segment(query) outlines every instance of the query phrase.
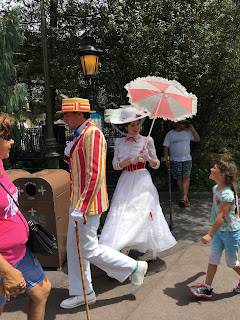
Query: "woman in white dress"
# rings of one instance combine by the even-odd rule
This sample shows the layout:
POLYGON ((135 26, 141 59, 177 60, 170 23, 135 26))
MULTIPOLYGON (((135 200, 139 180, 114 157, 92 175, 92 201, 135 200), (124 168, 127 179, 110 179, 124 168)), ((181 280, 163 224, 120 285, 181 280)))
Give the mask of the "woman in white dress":
POLYGON ((135 249, 145 254, 138 259, 147 261, 156 259, 156 253, 168 249, 176 244, 176 240, 172 235, 170 231, 161 209, 157 190, 153 184, 150 173, 145 167, 147 160, 152 168, 156 169, 160 167, 160 162, 157 158, 153 139, 139 135, 142 123, 149 114, 148 112, 140 110, 132 106, 126 106, 122 108, 113 110, 108 110, 105 119, 109 120, 116 129, 116 125, 122 125, 126 128, 127 132, 126 136, 115 140, 115 147, 113 163, 114 170, 124 170, 120 177, 113 196, 109 212, 106 219, 99 241, 101 244, 109 246, 128 255, 130 249, 135 249))

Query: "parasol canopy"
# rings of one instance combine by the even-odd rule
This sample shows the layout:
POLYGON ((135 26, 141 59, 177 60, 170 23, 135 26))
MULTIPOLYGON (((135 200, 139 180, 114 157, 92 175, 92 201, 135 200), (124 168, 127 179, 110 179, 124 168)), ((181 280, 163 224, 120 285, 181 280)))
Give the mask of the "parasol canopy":
POLYGON ((141 108, 150 112, 152 118, 160 117, 166 120, 168 119, 177 122, 185 119, 191 117, 197 113, 197 98, 193 93, 188 93, 185 87, 175 80, 169 80, 164 78, 152 76, 142 78, 138 78, 125 85, 125 89, 128 91, 128 95, 130 103, 138 105, 141 108))

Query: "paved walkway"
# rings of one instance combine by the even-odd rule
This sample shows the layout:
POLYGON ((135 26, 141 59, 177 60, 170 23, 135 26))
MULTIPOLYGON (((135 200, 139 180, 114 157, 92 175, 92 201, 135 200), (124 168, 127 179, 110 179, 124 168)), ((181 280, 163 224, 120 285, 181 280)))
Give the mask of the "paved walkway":
MULTIPOLYGON (((208 231, 211 206, 211 199, 205 196, 203 200, 198 194, 191 202, 191 208, 179 208, 176 203, 172 203, 173 221, 173 233, 178 241, 177 246, 159 254, 156 261, 149 263, 149 270, 145 278, 144 283, 135 298, 128 293, 130 284, 128 279, 123 285, 106 276, 104 272, 93 266, 92 270, 94 287, 97 295, 97 302, 90 307, 90 320, 143 320, 147 319, 152 320, 179 320, 198 319, 205 320, 214 319, 218 320, 227 319, 235 320, 239 319, 239 308, 240 296, 231 291, 236 284, 236 274, 231 270, 227 268, 223 259, 213 284, 214 290, 214 295, 211 301, 196 298, 188 291, 188 286, 204 280, 210 246, 201 244, 200 238, 208 231)), ((61 309, 58 304, 68 296, 68 285, 67 268, 65 264, 62 271, 45 271, 52 283, 52 291, 47 303, 45 320, 78 320, 87 319, 84 307, 68 310, 61 309)), ((26 318, 27 295, 23 294, 8 303, 2 316, 1 320, 22 320, 26 318)), ((161 202, 167 220, 169 217, 169 208, 167 203, 161 202)), ((131 252, 132 256, 136 259, 138 252, 131 252)))

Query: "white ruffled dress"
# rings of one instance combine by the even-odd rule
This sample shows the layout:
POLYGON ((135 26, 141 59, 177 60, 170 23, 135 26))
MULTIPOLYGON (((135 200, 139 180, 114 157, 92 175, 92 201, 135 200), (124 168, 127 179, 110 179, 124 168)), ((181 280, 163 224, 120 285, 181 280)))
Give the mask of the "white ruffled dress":
MULTIPOLYGON (((149 171, 145 168, 145 164, 138 162, 138 164, 127 167, 123 172, 120 177, 113 196, 109 212, 106 219, 99 241, 103 245, 109 246, 119 251, 126 247, 130 247, 144 253, 149 249, 153 249, 158 252, 165 250, 175 245, 176 241, 170 231, 167 223, 164 217, 160 206, 158 193, 152 181, 149 171)), ((115 140, 115 149, 113 163, 114 170, 120 170, 119 163, 125 160, 131 159, 139 155, 140 152, 145 144, 147 138, 140 135, 132 137, 124 137, 115 140)), ((153 139, 150 136, 147 146, 149 154, 157 163, 156 169, 159 167, 160 163, 156 155, 153 139)))

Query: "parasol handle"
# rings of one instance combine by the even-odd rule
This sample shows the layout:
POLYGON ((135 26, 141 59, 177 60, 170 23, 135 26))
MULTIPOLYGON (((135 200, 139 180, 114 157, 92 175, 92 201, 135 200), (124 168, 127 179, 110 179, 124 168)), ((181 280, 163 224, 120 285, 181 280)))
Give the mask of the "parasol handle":
MULTIPOLYGON (((156 119, 156 116, 154 116, 150 129, 149 133, 146 140, 144 148, 145 147, 146 148, 150 135, 152 131, 153 126, 156 119)), ((143 163, 146 161, 142 158, 140 156, 138 161, 143 163)))
POLYGON ((152 121, 152 123, 147 137, 145 147, 147 144, 152 131, 153 127, 154 124, 156 119, 156 115, 155 115, 152 121))
POLYGON ((148 135, 146 140, 145 147, 146 147, 150 136, 153 128, 153 126, 155 122, 159 108, 163 98, 164 93, 163 93, 159 101, 158 102, 156 111, 154 116, 152 122, 148 135))
MULTIPOLYGON (((146 141, 144 147, 145 149, 146 147, 147 146, 150 135, 155 121, 156 119, 156 115, 153 119, 150 129, 149 133, 146 139, 146 141)), ((146 161, 141 157, 139 157, 138 162, 140 162, 144 163, 146 161)))

